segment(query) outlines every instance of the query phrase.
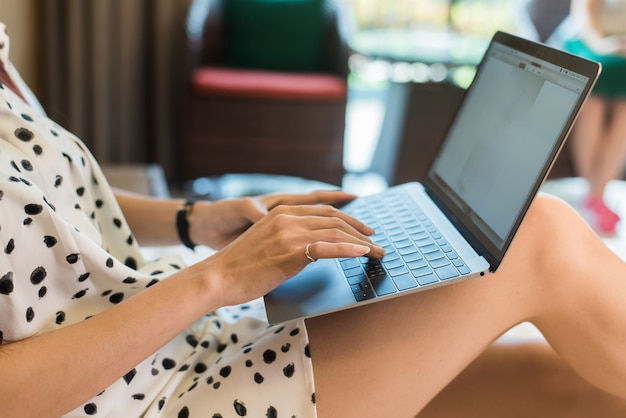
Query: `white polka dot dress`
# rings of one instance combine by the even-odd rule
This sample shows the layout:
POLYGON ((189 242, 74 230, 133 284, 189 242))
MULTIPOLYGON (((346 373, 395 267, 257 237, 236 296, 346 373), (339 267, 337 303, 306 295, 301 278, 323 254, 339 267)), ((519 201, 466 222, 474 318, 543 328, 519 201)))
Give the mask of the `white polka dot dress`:
MULTIPOLYGON (((167 256, 151 262, 145 260, 99 167, 81 141, 25 103, 4 85, 0 85, 0 339, 3 344, 23 339, 85 320, 128 298, 183 267, 178 256, 167 256)), ((222 309, 204 317, 105 390, 71 412, 67 417, 315 417, 315 392, 306 330, 302 321, 272 327, 265 324, 262 304, 258 300, 242 306, 222 309)), ((8 38, 0 25, 0 59, 8 66, 8 38)))

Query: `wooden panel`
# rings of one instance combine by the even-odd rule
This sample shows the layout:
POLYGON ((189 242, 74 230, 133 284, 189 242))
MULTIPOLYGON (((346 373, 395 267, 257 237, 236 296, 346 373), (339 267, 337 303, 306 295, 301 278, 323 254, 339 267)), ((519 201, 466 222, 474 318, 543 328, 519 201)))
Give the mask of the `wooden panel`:
POLYGON ((195 98, 188 117, 188 124, 181 148, 181 172, 184 180, 233 173, 255 173, 289 175, 340 185, 344 174, 343 157, 345 122, 345 101, 335 102, 261 101, 231 98, 195 98))

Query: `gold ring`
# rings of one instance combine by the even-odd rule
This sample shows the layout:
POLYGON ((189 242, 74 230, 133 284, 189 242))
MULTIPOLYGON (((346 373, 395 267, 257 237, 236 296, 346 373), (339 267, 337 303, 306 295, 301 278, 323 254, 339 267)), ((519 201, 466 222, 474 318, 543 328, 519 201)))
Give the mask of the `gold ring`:
POLYGON ((315 262, 318 260, 314 258, 313 258, 310 253, 310 247, 311 243, 307 243, 305 247, 305 255, 311 262, 315 262))

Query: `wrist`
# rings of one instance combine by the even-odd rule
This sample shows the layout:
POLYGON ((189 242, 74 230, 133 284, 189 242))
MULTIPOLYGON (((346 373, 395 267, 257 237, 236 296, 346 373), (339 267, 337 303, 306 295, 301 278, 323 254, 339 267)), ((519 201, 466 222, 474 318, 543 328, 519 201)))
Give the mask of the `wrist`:
POLYGON ((185 201, 178 209, 176 215, 176 227, 179 238, 182 244, 191 249, 194 250, 196 245, 190 238, 190 219, 196 200, 195 198, 190 198, 185 201))

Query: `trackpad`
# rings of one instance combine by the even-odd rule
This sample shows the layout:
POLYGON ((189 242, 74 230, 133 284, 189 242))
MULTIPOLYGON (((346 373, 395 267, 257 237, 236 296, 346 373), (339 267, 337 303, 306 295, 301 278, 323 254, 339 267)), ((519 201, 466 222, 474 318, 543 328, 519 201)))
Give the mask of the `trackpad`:
POLYGON ((268 318, 271 323, 284 321, 292 318, 313 316, 339 309, 347 305, 355 303, 355 299, 349 286, 336 260, 323 259, 309 265, 297 275, 288 280, 265 297, 265 301, 268 318))

